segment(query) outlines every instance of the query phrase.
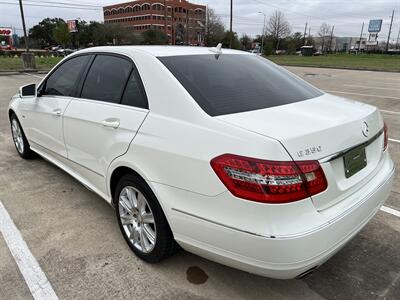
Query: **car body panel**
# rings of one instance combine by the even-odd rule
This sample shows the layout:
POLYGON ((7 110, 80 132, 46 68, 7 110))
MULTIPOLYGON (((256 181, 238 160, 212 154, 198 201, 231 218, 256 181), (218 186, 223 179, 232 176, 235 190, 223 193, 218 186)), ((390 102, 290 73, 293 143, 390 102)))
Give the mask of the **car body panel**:
POLYGON ((85 99, 80 99, 74 98, 71 102, 63 116, 64 124, 64 134, 68 155, 68 159, 75 162, 100 175, 105 176, 110 163, 117 157, 122 155, 127 151, 130 144, 148 113, 148 110, 85 99), (114 121, 117 128, 115 128, 111 125, 114 121), (109 122, 109 127, 103 122, 109 122))
POLYGON ((23 120, 23 125, 24 131, 29 140, 46 148, 64 157, 67 157, 63 133, 63 123, 62 116, 71 100, 71 97, 48 96, 44 96, 42 97, 27 97, 21 98, 18 106, 23 120))

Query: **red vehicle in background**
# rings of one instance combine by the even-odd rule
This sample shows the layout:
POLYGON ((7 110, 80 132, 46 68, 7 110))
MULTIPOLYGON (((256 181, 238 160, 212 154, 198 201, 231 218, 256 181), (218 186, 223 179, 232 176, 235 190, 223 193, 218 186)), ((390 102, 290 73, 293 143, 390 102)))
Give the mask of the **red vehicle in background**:
POLYGON ((13 48, 12 27, 0 27, 0 50, 12 50, 13 48))

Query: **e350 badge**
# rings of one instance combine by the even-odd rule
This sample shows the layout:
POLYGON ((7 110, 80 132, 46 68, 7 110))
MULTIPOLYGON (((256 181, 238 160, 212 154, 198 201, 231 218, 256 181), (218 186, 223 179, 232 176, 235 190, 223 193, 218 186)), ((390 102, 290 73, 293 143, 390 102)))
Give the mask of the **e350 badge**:
POLYGON ((316 153, 322 152, 322 146, 316 146, 314 147, 310 147, 303 150, 299 150, 297 153, 298 157, 301 157, 308 156, 312 155, 316 153))

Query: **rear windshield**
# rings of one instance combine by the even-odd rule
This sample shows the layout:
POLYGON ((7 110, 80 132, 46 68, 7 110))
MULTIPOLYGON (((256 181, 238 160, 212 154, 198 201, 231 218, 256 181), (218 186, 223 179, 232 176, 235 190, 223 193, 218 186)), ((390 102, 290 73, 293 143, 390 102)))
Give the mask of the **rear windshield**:
POLYGON ((160 60, 180 82, 204 111, 213 116, 243 112, 293 103, 320 96, 320 92, 309 84, 261 57, 253 55, 233 54, 223 54, 218 57, 210 53, 210 55, 194 55, 159 57, 160 60))

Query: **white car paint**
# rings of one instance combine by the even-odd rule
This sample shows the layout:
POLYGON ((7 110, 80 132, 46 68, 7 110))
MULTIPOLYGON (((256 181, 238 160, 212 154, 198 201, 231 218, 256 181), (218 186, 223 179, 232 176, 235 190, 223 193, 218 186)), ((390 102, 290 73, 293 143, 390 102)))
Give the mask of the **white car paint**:
MULTIPOLYGON (((157 57, 204 54, 215 55, 206 48, 194 47, 125 47, 97 47, 77 52, 68 57, 85 53, 118 53, 128 57, 135 63, 147 94, 149 109, 142 109, 84 99, 68 97, 62 101, 51 99, 12 97, 9 108, 18 116, 33 150, 63 169, 111 203, 112 199, 111 179, 114 171, 121 167, 128 167, 142 176, 157 196, 177 241, 184 249, 218 262, 253 273, 278 278, 292 278, 320 265, 340 249, 373 217, 390 193, 394 171, 394 165, 387 151, 383 151, 383 133, 366 147, 368 166, 350 178, 344 176, 343 158, 334 155, 361 143, 380 133, 383 127, 382 117, 375 107, 326 94, 316 98, 286 105, 240 113, 211 117, 201 109, 186 90, 157 57), (276 161, 319 160, 328 182, 328 189, 318 194, 299 201, 282 204, 261 203, 240 199, 227 190, 210 165, 211 159, 226 153, 276 161), (368 139, 361 134, 363 121, 368 121, 370 133, 368 139)), ((223 55, 253 55, 248 53, 223 49, 223 55)))

